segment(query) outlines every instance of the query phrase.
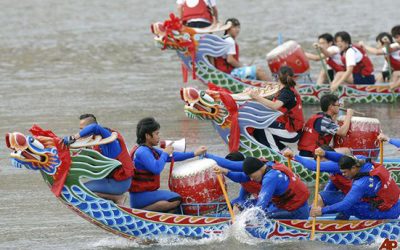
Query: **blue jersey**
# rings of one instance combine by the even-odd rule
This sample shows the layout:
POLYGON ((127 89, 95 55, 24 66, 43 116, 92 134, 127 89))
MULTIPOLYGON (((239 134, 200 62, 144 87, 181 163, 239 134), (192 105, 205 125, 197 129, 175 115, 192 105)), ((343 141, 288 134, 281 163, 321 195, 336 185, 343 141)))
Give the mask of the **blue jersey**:
MULTIPOLYGON (((84 137, 92 135, 99 135, 103 137, 101 138, 106 138, 111 136, 112 132, 108 129, 105 128, 98 124, 94 123, 89 125, 82 129, 79 133, 80 137, 84 137)), ((107 144, 99 145, 102 154, 107 157, 114 159, 121 153, 121 148, 120 144, 118 140, 114 140, 114 141, 107 144)))
MULTIPOLYGON (((354 180, 351 188, 349 192, 342 201, 326 207, 322 208, 322 213, 325 214, 341 212, 350 210, 353 206, 360 202, 362 198, 374 197, 377 193, 381 186, 381 182, 379 178, 375 176, 374 177, 366 176, 359 179, 354 180)), ((373 165, 370 163, 365 163, 360 170, 361 173, 369 172, 373 169, 373 165)))
POLYGON ((271 201, 273 196, 278 196, 283 195, 286 191, 288 187, 290 182, 289 177, 285 174, 278 170, 271 169, 263 176, 262 183, 262 187, 257 200, 256 206, 261 207, 263 210, 268 211, 268 206, 271 201))
MULTIPOLYGON (((152 148, 160 155, 159 159, 155 158, 152 151, 149 147, 145 146, 140 146, 136 151, 134 155, 134 162, 136 169, 141 170, 145 170, 151 172, 156 175, 159 175, 163 170, 166 163, 171 161, 171 157, 165 152, 156 148, 152 148)), ((183 153, 179 152, 174 152, 173 157, 174 161, 182 161, 194 157, 194 153, 192 152, 183 153)))
POLYGON ((400 148, 400 139, 391 139, 390 138, 389 143, 397 147, 398 148, 400 148))

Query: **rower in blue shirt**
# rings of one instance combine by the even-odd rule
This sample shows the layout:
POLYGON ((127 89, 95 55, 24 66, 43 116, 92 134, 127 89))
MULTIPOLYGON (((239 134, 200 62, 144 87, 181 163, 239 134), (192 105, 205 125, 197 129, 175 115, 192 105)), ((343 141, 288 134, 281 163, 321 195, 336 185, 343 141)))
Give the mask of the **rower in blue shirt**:
MULTIPOLYGON (((327 206, 322 207, 318 206, 311 209, 310 216, 319 216, 324 214, 341 213, 345 219, 354 216, 360 219, 395 219, 400 217, 400 204, 399 200, 400 190, 395 181, 390 177, 390 173, 381 165, 371 163, 367 160, 359 160, 353 156, 341 155, 340 153, 328 152, 333 154, 331 159, 339 163, 340 170, 345 177, 352 180, 352 185, 350 191, 345 195, 341 201, 327 206)), ((321 152, 322 156, 325 153, 321 152)))
POLYGON ((243 162, 242 168, 244 173, 240 172, 230 172, 226 169, 221 169, 222 172, 235 181, 240 182, 244 182, 253 181, 261 184, 261 189, 258 195, 255 205, 265 211, 268 217, 279 219, 307 219, 309 215, 309 207, 307 203, 309 192, 305 184, 298 177, 293 174, 289 168, 282 164, 275 164, 271 167, 267 166, 265 163, 258 159, 253 157, 247 157, 243 162), (271 201, 274 206, 271 206, 271 201))
POLYGON ((132 208, 163 212, 172 211, 180 205, 181 201, 181 197, 177 193, 167 190, 159 190, 160 186, 160 177, 161 173, 164 169, 167 162, 176 161, 181 161, 205 154, 206 150, 206 146, 201 146, 194 152, 188 152, 184 153, 178 152, 174 152, 173 146, 169 145, 163 150, 154 147, 159 144, 160 138, 160 124, 152 117, 142 119, 138 124, 136 132, 137 136, 137 145, 132 149, 130 153, 135 165, 135 172, 130 189, 130 203, 132 208))
POLYGON ((110 158, 119 160, 121 162, 121 166, 116 169, 105 178, 100 180, 92 180, 85 183, 85 186, 90 190, 103 198, 112 200, 118 204, 123 205, 125 198, 124 194, 130 186, 134 169, 132 161, 130 159, 128 151, 123 138, 118 132, 103 127, 97 123, 96 117, 92 114, 84 114, 80 116, 80 132, 72 136, 63 137, 63 142, 67 147, 80 138, 95 135, 99 135, 104 139, 111 136, 112 132, 116 132, 118 135, 117 139, 109 143, 93 147, 98 151, 105 156, 110 158))

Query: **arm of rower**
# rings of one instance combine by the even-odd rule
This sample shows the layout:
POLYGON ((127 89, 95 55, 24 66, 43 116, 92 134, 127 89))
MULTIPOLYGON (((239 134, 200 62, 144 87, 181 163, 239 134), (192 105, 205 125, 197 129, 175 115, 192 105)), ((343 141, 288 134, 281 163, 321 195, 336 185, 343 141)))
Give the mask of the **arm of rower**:
POLYGON ((326 158, 331 161, 335 162, 339 162, 340 158, 344 155, 335 151, 325 151, 325 158, 326 158))
POLYGON ((235 56, 231 54, 228 54, 227 57, 227 59, 226 59, 229 64, 235 68, 239 68, 243 66, 242 63, 241 63, 233 57, 235 56))
POLYGON ((79 139, 81 137, 85 137, 91 135, 100 135, 103 137, 101 138, 106 138, 110 136, 111 136, 112 132, 107 129, 104 128, 100 125, 96 123, 92 123, 84 128, 78 133, 75 135, 74 136, 75 139, 79 139))
POLYGON ((211 159, 215 160, 217 163, 217 165, 235 172, 241 172, 243 171, 242 164, 243 166, 243 161, 232 161, 212 154, 206 153, 205 157, 211 159))
POLYGON ((149 171, 156 175, 159 175, 163 170, 166 163, 168 159, 168 154, 160 150, 156 150, 160 155, 160 157, 157 161, 154 156, 150 149, 140 147, 138 150, 140 152, 135 154, 136 159, 135 160, 139 162, 149 171))
POLYGON ((353 186, 349 192, 342 201, 339 202, 332 205, 328 206, 322 208, 322 214, 338 213, 339 212, 345 211, 351 208, 355 204, 360 201, 360 200, 363 196, 364 192, 364 187, 353 183, 353 186))
POLYGON ((218 23, 218 19, 219 21, 218 16, 218 11, 216 6, 214 6, 212 7, 213 13, 213 23, 218 23))
POLYGON ((305 52, 306 57, 310 60, 317 61, 321 60, 319 59, 321 58, 317 55, 311 53, 305 52))
POLYGON ((250 181, 250 179, 245 173, 241 172, 233 172, 229 171, 226 175, 229 179, 236 183, 244 183, 250 181))
POLYGON ((378 49, 364 44, 363 46, 367 52, 375 55, 384 55, 384 53, 382 49, 378 49))
MULTIPOLYGON (((340 173, 340 171, 338 163, 333 161, 322 161, 320 165, 320 171, 334 174, 336 173, 340 173)), ((299 162, 308 169, 314 171, 316 171, 316 162, 314 159, 306 157, 302 157, 297 155, 295 155, 294 159, 298 162, 299 162)))
POLYGON ((267 177, 264 177, 262 181, 262 187, 260 192, 258 198, 256 205, 257 207, 261 207, 264 211, 266 209, 268 205, 271 200, 280 179, 276 173, 275 175, 271 175, 267 177))
POLYGON ((345 137, 350 127, 352 115, 348 113, 347 113, 344 120, 343 125, 337 130, 336 134, 343 137, 344 135, 345 137))
POLYGON ((263 96, 258 96, 253 100, 255 100, 260 103, 269 108, 275 110, 279 110, 284 104, 283 102, 279 100, 273 101, 267 99, 262 97, 263 96))
POLYGON ((398 148, 400 148, 400 139, 395 139, 391 138, 390 140, 389 138, 389 143, 397 147, 398 148))

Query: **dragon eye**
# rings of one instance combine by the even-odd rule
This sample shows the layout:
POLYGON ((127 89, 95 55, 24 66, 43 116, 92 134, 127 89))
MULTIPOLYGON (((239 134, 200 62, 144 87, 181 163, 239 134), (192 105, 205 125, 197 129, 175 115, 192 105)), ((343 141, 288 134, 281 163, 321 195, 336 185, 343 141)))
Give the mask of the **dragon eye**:
POLYGON ((202 95, 203 99, 204 99, 209 102, 214 102, 214 99, 212 97, 207 94, 203 92, 202 95))
POLYGON ((36 147, 40 149, 44 149, 43 143, 42 145, 38 140, 37 140, 32 137, 30 137, 30 139, 29 139, 31 144, 36 147))

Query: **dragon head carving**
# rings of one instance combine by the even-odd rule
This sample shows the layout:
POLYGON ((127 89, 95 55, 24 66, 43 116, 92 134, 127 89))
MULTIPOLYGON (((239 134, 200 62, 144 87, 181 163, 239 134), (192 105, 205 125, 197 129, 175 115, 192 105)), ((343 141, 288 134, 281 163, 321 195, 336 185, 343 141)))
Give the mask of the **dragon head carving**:
POLYGON ((7 133, 5 139, 7 147, 14 151, 10 155, 12 164, 16 167, 20 168, 25 167, 32 170, 41 170, 50 175, 56 174, 57 169, 61 163, 55 143, 53 138, 41 136, 35 137, 31 136, 27 136, 21 133, 17 132, 7 133))
POLYGON ((209 90, 198 90, 194 88, 182 88, 180 93, 182 99, 186 104, 184 108, 184 111, 187 116, 192 119, 205 120, 211 120, 215 122, 221 126, 229 127, 230 123, 228 118, 229 112, 223 104, 220 97, 220 93, 215 91, 209 90))

